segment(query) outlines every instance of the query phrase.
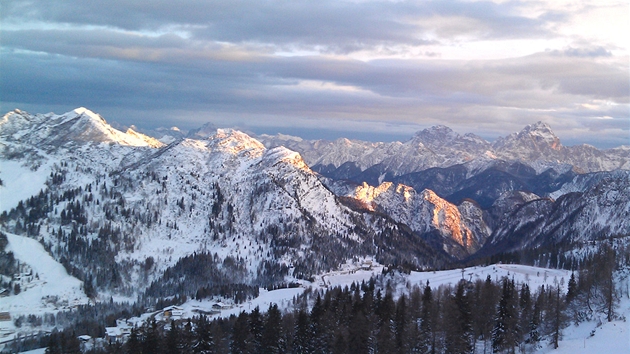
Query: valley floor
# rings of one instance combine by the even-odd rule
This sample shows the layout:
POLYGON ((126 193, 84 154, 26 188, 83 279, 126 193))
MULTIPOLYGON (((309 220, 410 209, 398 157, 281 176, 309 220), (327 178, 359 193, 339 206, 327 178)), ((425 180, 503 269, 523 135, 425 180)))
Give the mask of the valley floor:
MULTIPOLYGON (((0 312, 9 312, 12 317, 27 314, 37 314, 52 313, 88 302, 81 289, 82 285, 80 281, 68 275, 63 267, 50 256, 37 241, 25 237, 8 234, 9 248, 21 262, 28 265, 32 270, 31 279, 36 274, 39 278, 25 283, 21 294, 3 298, 0 302, 0 312), (49 301, 53 297, 55 302, 49 301)), ((227 317, 238 314, 242 311, 249 312, 258 306, 263 313, 274 302, 280 309, 291 309, 294 298, 307 290, 316 291, 336 286, 349 286, 354 282, 368 281, 372 276, 383 273, 383 266, 376 264, 366 266, 366 261, 362 260, 356 263, 347 263, 341 270, 321 275, 313 283, 302 281, 300 287, 269 291, 261 289, 258 298, 236 305, 226 301, 219 310, 213 309, 219 299, 209 300, 190 300, 180 306, 182 318, 195 316, 200 313, 214 313, 211 317, 227 317)), ((449 284, 455 284, 462 278, 474 281, 478 279, 485 280, 488 275, 493 281, 505 277, 512 278, 518 283, 528 283, 532 289, 545 285, 562 284, 566 287, 571 271, 509 264, 497 264, 488 266, 442 271, 412 272, 408 275, 397 273, 391 276, 390 284, 398 297, 415 286, 423 287, 428 280, 432 287, 449 284)), ((545 346, 537 351, 543 353, 605 353, 609 354, 630 352, 630 324, 624 320, 630 316, 630 300, 625 292, 618 310, 620 320, 609 322, 588 322, 565 328, 559 349, 555 350, 545 346)), ((4 336, 3 341, 10 339, 18 332, 12 321, 0 322, 0 331, 4 336)), ((163 316, 162 311, 156 311, 131 320, 136 323, 143 322, 152 316, 163 316)))

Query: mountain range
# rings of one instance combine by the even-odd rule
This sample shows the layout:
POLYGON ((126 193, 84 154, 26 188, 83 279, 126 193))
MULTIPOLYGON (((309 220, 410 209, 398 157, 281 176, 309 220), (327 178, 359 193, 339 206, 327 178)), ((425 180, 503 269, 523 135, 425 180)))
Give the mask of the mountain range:
POLYGON ((30 114, 17 110, 5 114, 0 122, 0 196, 11 194, 23 201, 15 205, 1 205, 0 223, 3 230, 36 238, 77 277, 102 291, 134 295, 160 282, 179 261, 203 252, 212 256, 224 278, 239 284, 276 284, 290 277, 308 277, 336 268, 350 258, 372 257, 380 263, 417 269, 446 267, 458 261, 516 251, 561 245, 567 249, 592 240, 630 235, 630 148, 600 150, 588 145, 565 147, 547 124, 539 122, 492 143, 472 134, 461 135, 442 125, 425 129, 406 142, 376 143, 344 139, 310 141, 282 135, 253 137, 239 131, 206 125, 186 135, 177 130, 162 131, 156 139, 128 128, 124 133, 114 128, 99 115, 81 107, 65 114, 30 114), (24 176, 48 176, 44 179, 33 178, 26 189, 24 176))

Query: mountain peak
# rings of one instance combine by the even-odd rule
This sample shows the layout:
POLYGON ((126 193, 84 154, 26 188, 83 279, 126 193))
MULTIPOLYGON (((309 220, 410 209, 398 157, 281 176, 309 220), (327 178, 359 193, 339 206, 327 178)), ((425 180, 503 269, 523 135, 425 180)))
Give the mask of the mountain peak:
POLYGON ((512 149, 516 148, 521 149, 535 150, 538 151, 544 149, 561 150, 561 145, 560 140, 554 133, 551 128, 547 123, 540 121, 526 126, 519 133, 513 133, 506 137, 498 139, 495 144, 495 148, 502 149, 512 149))
POLYGON ((84 107, 80 107, 73 110, 60 116, 69 119, 71 119, 79 117, 83 117, 89 120, 91 120, 95 123, 100 124, 108 124, 103 117, 96 113, 84 107))
POLYGON ((538 121, 538 122, 528 125, 522 130, 522 133, 526 133, 534 135, 550 135, 555 137, 555 135, 552 130, 549 124, 546 123, 541 121, 538 121))
POLYGON ((205 139, 211 136, 216 134, 217 130, 217 128, 213 123, 209 122, 203 125, 199 128, 191 130, 187 135, 188 138, 199 139, 205 139))
POLYGON ((237 155, 243 152, 247 153, 251 156, 260 156, 266 149, 262 143, 246 134, 240 131, 232 129, 217 129, 216 134, 209 137, 210 143, 223 151, 236 155, 237 155))
POLYGON ((457 138, 459 135, 450 128, 444 125, 437 125, 425 129, 416 133, 415 137, 425 140, 432 141, 438 139, 445 139, 451 140, 457 138))

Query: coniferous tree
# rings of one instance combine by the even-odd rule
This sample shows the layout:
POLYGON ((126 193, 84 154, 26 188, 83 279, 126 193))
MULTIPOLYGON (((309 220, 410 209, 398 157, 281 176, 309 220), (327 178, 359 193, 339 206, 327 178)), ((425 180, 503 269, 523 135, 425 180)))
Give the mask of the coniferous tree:
POLYGON ((247 313, 241 312, 237 318, 234 325, 232 334, 231 351, 232 354, 247 354, 253 352, 252 343, 252 337, 250 332, 249 321, 249 317, 247 313))
POLYGON ((506 351, 510 353, 515 353, 515 348, 518 344, 517 340, 518 326, 518 315, 516 305, 515 287, 514 282, 515 281, 504 278, 502 284, 502 293, 497 312, 495 324, 493 331, 493 351, 496 352, 506 351))
POLYGON ((372 348, 370 346, 370 330, 369 321, 362 309, 354 309, 352 313, 348 330, 349 331, 348 346, 348 353, 369 353, 372 348))
POLYGON ((496 313, 496 309, 498 301, 498 295, 497 286, 492 281, 492 280, 489 274, 484 282, 476 282, 476 288, 478 293, 477 300, 477 304, 474 308, 474 326, 476 330, 476 334, 483 342, 484 353, 487 353, 488 349, 488 342, 492 337, 492 333, 494 321, 493 320, 496 313))
POLYGON ((444 313, 445 350, 450 353, 468 353, 472 351, 472 316, 469 302, 469 298, 466 294, 465 287, 465 281, 463 280, 458 283, 455 294, 449 293, 445 300, 444 313))
POLYGON ((548 294, 549 302, 546 317, 545 315, 551 343, 555 349, 558 348, 561 337, 561 331, 564 325, 565 321, 564 311, 565 305, 564 299, 561 295, 560 285, 548 289, 548 294))
POLYGON ((81 353, 80 344, 79 340, 74 332, 72 332, 67 338, 66 340, 65 347, 63 351, 63 354, 79 354, 81 353))
POLYGON ((262 349, 262 341, 263 323, 262 316, 258 307, 257 307, 249 314, 249 326, 250 332, 252 336, 252 340, 251 344, 252 348, 255 353, 260 353, 262 349))
POLYGON ((400 353, 408 353, 410 350, 410 345, 411 339, 409 335, 410 331, 409 324, 409 310, 407 304, 407 297, 403 294, 397 302, 396 306, 396 310, 394 320, 394 328, 397 351, 400 353))
POLYGON ((389 292, 387 292, 384 298, 380 302, 376 304, 376 308, 378 319, 377 348, 377 353, 394 353, 396 347, 393 323, 393 319, 395 311, 395 304, 393 300, 393 295, 389 292))
POLYGON ((229 341, 226 334, 223 329, 226 324, 226 320, 222 319, 214 320, 210 325, 210 329, 214 343, 214 354, 227 354, 230 352, 229 341))
POLYGON ((536 296, 536 300, 533 306, 531 318, 529 325, 529 334, 525 342, 536 348, 541 339, 541 334, 540 327, 542 323, 543 310, 545 306, 544 304, 545 294, 544 285, 538 291, 536 296))
POLYGON ((181 351, 184 353, 192 353, 195 342, 195 333, 194 333, 191 319, 188 319, 182 330, 181 335, 182 339, 181 340, 181 351))
POLYGON ((320 295, 318 294, 311 312, 310 320, 311 324, 311 343, 310 345, 314 353, 327 353, 329 350, 328 344, 329 345, 328 339, 326 333, 327 330, 325 322, 325 307, 320 295))
POLYGON ((45 351, 45 354, 62 354, 59 341, 59 336, 58 332, 54 331, 55 332, 52 332, 50 337, 48 346, 45 351))
POLYGON ((521 342, 523 338, 527 338, 529 334, 531 319, 532 321, 532 307, 531 292, 528 284, 522 284, 519 299, 519 318, 518 327, 520 331, 518 335, 518 341, 521 342))
POLYGON ((175 322, 171 320, 170 328, 166 334, 165 347, 165 352, 168 354, 183 354, 182 351, 181 334, 179 328, 175 322))
POLYGON ((142 347, 138 332, 136 328, 132 328, 131 333, 129 339, 125 344, 125 353, 128 354, 142 354, 142 347))
POLYGON ((311 345, 312 340, 311 333, 311 324, 309 319, 309 315, 304 311, 299 311, 297 315, 297 319, 294 332, 294 336, 292 350, 293 354, 308 354, 313 352, 311 345))
POLYGON ((271 354, 282 353, 284 352, 284 347, 283 334, 281 328, 281 322, 282 316, 276 304, 270 304, 270 306, 264 320, 262 339, 261 338, 262 346, 262 352, 271 354))
POLYGON ((348 349, 346 341, 342 331, 337 331, 332 349, 332 354, 343 354, 348 353, 348 349))
POLYGON ((157 323, 154 317, 150 323, 146 326, 144 339, 142 342, 142 353, 159 353, 161 348, 160 337, 158 332, 157 323))
POLYGON ((422 297, 422 307, 421 312, 418 345, 418 352, 425 353, 433 352, 432 345, 432 338, 433 328, 432 324, 433 314, 433 297, 431 288, 428 279, 422 297))
POLYGON ((572 272, 568 283, 567 286, 566 303, 570 303, 574 300, 577 295, 578 290, 577 285, 577 281, 576 281, 574 272, 572 272))
POLYGON ((198 354, 214 354, 214 342, 211 330, 210 325, 205 315, 200 315, 197 319, 195 325, 194 331, 195 341, 193 347, 193 353, 198 354))

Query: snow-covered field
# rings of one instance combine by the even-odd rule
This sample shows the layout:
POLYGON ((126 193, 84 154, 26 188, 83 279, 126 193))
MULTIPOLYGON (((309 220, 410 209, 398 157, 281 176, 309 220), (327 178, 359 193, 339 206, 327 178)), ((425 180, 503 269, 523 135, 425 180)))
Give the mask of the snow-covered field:
MULTIPOLYGON (((567 284, 571 272, 566 270, 550 269, 520 265, 504 264, 497 264, 483 267, 474 267, 452 270, 429 272, 412 272, 408 275, 397 273, 395 281, 397 285, 395 296, 399 296, 414 286, 424 287, 428 279, 433 288, 449 284, 454 285, 463 277, 468 280, 485 279, 489 274, 494 281, 507 277, 514 280, 518 283, 528 283, 532 289, 536 289, 541 285, 567 284)), ((360 262, 355 264, 345 264, 342 270, 324 274, 318 277, 315 282, 301 281, 302 286, 297 288, 281 289, 270 291, 260 288, 260 295, 255 299, 222 311, 212 317, 228 317, 232 315, 237 315, 242 311, 249 312, 258 306, 262 313, 266 311, 271 303, 276 303, 280 309, 291 309, 292 299, 310 288, 315 291, 337 286, 343 287, 350 286, 353 282, 359 284, 363 281, 368 281, 372 277, 382 273, 383 266, 375 263, 371 269, 362 269, 360 262)), ((190 300, 179 307, 184 309, 184 317, 195 315, 194 310, 210 311, 216 300, 190 300)))
POLYGON ((35 172, 29 168, 24 166, 19 162, 15 161, 3 160, 0 166, 0 178, 4 184, 0 188, 0 213, 4 211, 8 211, 12 208, 18 205, 19 201, 27 199, 34 195, 36 195, 42 190, 46 188, 45 183, 50 171, 50 166, 40 166, 35 172))
MULTIPOLYGON (((78 280, 68 275, 62 265, 55 261, 36 240, 16 235, 8 234, 9 244, 7 249, 15 253, 17 259, 28 264, 40 278, 33 281, 18 295, 4 298, 0 302, 0 311, 9 311, 13 317, 22 314, 40 314, 87 303, 87 299, 81 289, 82 283, 78 280), (45 300, 47 296, 58 297, 56 305, 45 300)), ((512 278, 518 283, 528 283, 533 290, 541 285, 566 284, 570 275, 570 271, 509 264, 498 264, 488 266, 430 272, 412 272, 408 275, 396 274, 396 294, 399 295, 416 285, 422 287, 429 281, 433 288, 449 284, 453 285, 463 278, 468 280, 485 279, 489 275, 494 281, 505 277, 512 278)), ((348 263, 341 270, 321 275, 312 283, 303 281, 301 287, 268 291, 261 288, 259 297, 241 304, 229 306, 211 317, 227 317, 238 314, 242 311, 249 312, 258 306, 262 313, 274 302, 280 309, 291 310, 293 298, 303 293, 306 289, 321 290, 335 286, 349 286, 354 282, 368 281, 372 276, 382 273, 383 267, 374 263, 370 269, 362 269, 362 261, 354 264, 348 263)), ((629 323, 623 320, 602 323, 588 322, 565 328, 559 350, 554 350, 549 347, 542 348, 540 352, 545 353, 573 354, 582 353, 605 353, 610 354, 630 352, 630 330, 629 323)), ((195 316, 201 311, 210 311, 217 300, 190 300, 181 306, 184 318, 195 316)), ((630 299, 624 298, 620 302, 619 312, 622 317, 630 317, 630 299)), ((0 322, 0 330, 14 330, 12 322, 0 322)), ((148 313, 135 321, 143 321, 153 315, 148 313)))
MULTIPOLYGON (((21 315, 35 314, 40 315, 47 313, 54 313, 61 310, 66 310, 79 305, 88 303, 88 299, 82 289, 82 282, 68 274, 63 266, 52 258, 38 241, 30 238, 7 233, 8 243, 6 250, 14 253, 15 257, 20 263, 28 265, 32 271, 31 275, 22 274, 21 293, 7 297, 0 299, 0 312, 9 312, 12 320, 21 315)), ((0 322, 0 332, 4 334, 12 333, 16 330, 13 321, 0 322)))

